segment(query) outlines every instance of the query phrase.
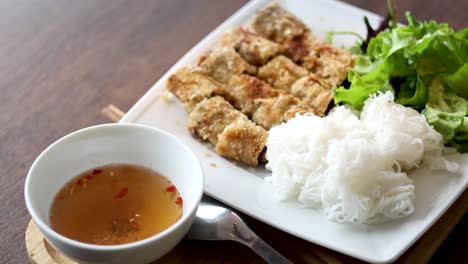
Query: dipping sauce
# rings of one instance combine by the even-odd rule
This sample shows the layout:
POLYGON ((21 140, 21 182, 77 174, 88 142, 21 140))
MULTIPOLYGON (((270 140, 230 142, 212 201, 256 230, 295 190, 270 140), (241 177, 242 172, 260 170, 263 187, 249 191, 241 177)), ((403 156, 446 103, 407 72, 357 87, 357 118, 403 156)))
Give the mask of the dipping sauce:
POLYGON ((141 240, 161 232, 173 225, 183 214, 182 198, 178 190, 167 178, 148 168, 140 166, 124 164, 112 164, 87 171, 74 178, 63 187, 55 196, 50 211, 50 221, 52 229, 68 238, 87 243, 101 245, 112 245, 123 244, 141 240))

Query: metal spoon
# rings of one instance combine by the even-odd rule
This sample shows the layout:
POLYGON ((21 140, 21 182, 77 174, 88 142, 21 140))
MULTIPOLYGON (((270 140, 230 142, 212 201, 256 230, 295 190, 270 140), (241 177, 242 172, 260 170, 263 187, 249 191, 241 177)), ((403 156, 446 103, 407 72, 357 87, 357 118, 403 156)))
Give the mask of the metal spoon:
POLYGON ((250 229, 236 213, 225 207, 209 199, 204 198, 199 205, 193 224, 186 237, 187 239, 198 240, 229 240, 239 242, 249 247, 261 257, 269 263, 275 263, 282 264, 291 263, 284 257, 261 239, 250 229))

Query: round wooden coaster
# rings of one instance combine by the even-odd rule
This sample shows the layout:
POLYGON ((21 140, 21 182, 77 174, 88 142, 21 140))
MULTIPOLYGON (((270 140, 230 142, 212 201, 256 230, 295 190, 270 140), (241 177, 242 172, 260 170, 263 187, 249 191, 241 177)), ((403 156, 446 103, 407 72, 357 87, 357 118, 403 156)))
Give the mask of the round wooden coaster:
POLYGON ((43 236, 36 224, 31 220, 29 224, 25 233, 25 239, 26 247, 31 263, 38 264, 77 264, 76 262, 71 260, 62 254, 51 245, 43 236))

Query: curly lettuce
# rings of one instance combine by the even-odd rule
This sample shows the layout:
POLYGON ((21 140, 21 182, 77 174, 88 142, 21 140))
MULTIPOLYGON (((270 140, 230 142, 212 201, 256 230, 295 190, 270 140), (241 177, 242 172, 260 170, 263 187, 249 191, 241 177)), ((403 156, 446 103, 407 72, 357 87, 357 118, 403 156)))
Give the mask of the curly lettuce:
POLYGON ((446 24, 439 24, 434 21, 422 22, 416 20, 410 13, 405 13, 408 21, 408 26, 393 27, 381 32, 375 37, 371 39, 364 54, 359 56, 354 67, 348 74, 349 87, 334 88, 334 98, 335 104, 347 104, 358 110, 362 108, 369 95, 378 92, 391 91, 395 94, 396 102, 413 108, 423 113, 428 121, 444 138, 446 144, 456 147, 460 152, 468 152, 468 28, 457 32, 452 29, 446 24))

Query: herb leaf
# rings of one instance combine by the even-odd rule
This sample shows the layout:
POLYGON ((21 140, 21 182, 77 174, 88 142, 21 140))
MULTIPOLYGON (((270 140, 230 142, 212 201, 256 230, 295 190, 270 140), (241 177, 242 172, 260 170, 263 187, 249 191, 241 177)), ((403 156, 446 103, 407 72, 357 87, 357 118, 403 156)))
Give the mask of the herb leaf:
POLYGON ((405 15, 408 21, 408 25, 398 27, 394 19, 393 12, 389 3, 389 14, 377 30, 373 30, 370 26, 367 19, 368 37, 361 47, 365 46, 365 53, 359 56, 354 67, 348 73, 349 88, 340 87, 334 90, 335 94, 335 104, 347 104, 359 110, 369 95, 378 92, 393 91, 397 102, 423 112, 429 122, 437 131, 441 133, 448 144, 457 147, 459 151, 468 151, 468 28, 456 32, 446 24, 433 21, 419 21, 407 11, 405 15))

